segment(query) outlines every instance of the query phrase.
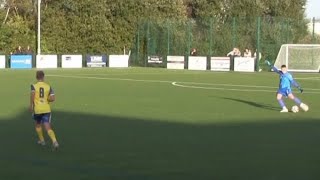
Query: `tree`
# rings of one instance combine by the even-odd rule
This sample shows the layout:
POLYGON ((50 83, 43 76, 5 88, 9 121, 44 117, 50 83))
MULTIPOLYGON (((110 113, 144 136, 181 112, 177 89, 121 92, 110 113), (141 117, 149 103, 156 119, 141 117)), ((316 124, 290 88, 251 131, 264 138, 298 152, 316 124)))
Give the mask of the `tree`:
POLYGON ((186 18, 185 11, 185 7, 182 0, 177 0, 173 2, 169 0, 145 0, 141 1, 129 0, 96 0, 95 3, 90 0, 81 0, 77 1, 67 0, 47 1, 47 7, 44 12, 42 28, 44 44, 42 45, 50 52, 54 52, 61 53, 66 51, 76 53, 76 52, 89 53, 121 53, 124 47, 131 47, 133 43, 138 24, 146 19, 151 20, 159 24, 163 23, 169 18, 186 18))
MULTIPOLYGON (((281 43, 296 43, 307 34, 306 22, 304 20, 304 7, 306 3, 306 0, 299 0, 295 1, 289 0, 272 0, 268 1, 262 0, 240 0, 236 1, 230 0, 185 0, 192 12, 192 18, 196 21, 198 29, 206 30, 212 28, 211 32, 214 46, 213 52, 214 50, 217 55, 223 55, 227 52, 234 46, 240 46, 242 49, 248 46, 253 49, 257 49, 257 33, 258 17, 261 17, 261 23, 260 42, 264 44, 266 47, 261 47, 267 49, 268 46, 276 47, 273 51, 278 48, 281 43)), ((208 41, 208 33, 201 33, 197 38, 200 42, 208 41)))
POLYGON ((28 46, 35 47, 35 8, 32 0, 7 0, 1 2, 3 6, 0 11, 0 18, 2 19, 1 32, 0 41, 4 48, 3 48, 6 53, 12 52, 17 46, 21 46, 25 47, 28 46))
MULTIPOLYGON (((191 44, 198 47, 201 53, 206 54, 213 52, 218 55, 223 55, 234 46, 250 46, 256 49, 257 37, 257 17, 261 17, 261 30, 260 39, 263 44, 277 46, 283 42, 297 43, 307 34, 304 18, 304 6, 307 0, 253 0, 173 0, 76 0, 42 0, 41 30, 42 34, 42 53, 121 53, 124 48, 132 48, 137 41, 138 33, 140 46, 145 48, 142 53, 149 52, 156 53, 168 51, 168 44, 172 48, 171 52, 184 53, 191 44)), ((0 9, 0 17, 3 22, 0 31, 0 41, 7 53, 18 45, 25 46, 30 45, 35 49, 36 45, 37 17, 37 0, 6 0, 4 8, 0 9)))

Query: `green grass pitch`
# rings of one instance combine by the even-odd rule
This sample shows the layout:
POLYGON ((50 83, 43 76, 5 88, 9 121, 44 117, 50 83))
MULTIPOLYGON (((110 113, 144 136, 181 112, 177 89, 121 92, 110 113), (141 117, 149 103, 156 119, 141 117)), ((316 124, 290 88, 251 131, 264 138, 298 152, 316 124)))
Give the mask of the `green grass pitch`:
MULTIPOLYGON (((57 100, 52 104, 53 114, 53 125, 61 147, 58 152, 52 152, 49 146, 43 148, 36 145, 36 135, 28 108, 30 88, 30 84, 35 82, 35 70, 0 70, 1 95, 0 106, 0 179, 6 180, 23 179, 38 179, 43 176, 46 180, 69 179, 136 180, 289 180, 320 180, 320 107, 320 74, 293 74, 305 90, 304 94, 295 94, 311 107, 309 112, 289 113, 281 114, 275 96, 279 78, 275 73, 267 72, 255 73, 179 71, 152 68, 104 69, 69 69, 45 70, 47 82, 54 88, 57 100)), ((286 100, 290 109, 294 102, 286 100)))

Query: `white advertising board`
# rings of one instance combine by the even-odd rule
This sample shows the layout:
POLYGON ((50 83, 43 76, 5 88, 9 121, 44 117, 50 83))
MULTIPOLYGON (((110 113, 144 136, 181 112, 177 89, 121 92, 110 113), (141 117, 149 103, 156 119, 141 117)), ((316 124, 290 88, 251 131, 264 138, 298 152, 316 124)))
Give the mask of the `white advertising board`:
POLYGON ((203 56, 190 56, 188 62, 188 69, 191 70, 206 70, 207 68, 207 57, 203 56))
POLYGON ((36 58, 36 68, 56 68, 58 67, 57 63, 58 65, 58 60, 57 55, 37 55, 36 58))
POLYGON ((6 68, 6 56, 4 55, 0 55, 0 69, 6 68))
POLYGON ((125 67, 129 67, 129 55, 110 55, 109 58, 109 67, 118 67, 116 68, 121 67, 119 68, 125 67))
POLYGON ((64 68, 82 68, 82 55, 62 55, 62 62, 61 67, 64 68))
POLYGON ((185 59, 184 56, 167 56, 167 69, 184 69, 184 63, 185 59))
POLYGON ((148 56, 148 63, 151 64, 162 64, 163 62, 163 58, 160 56, 148 56))
POLYGON ((255 59, 253 58, 240 57, 236 57, 234 60, 234 71, 245 72, 254 72, 255 66, 254 68, 255 64, 255 59))
POLYGON ((87 67, 106 67, 107 57, 106 55, 87 55, 86 58, 87 67))
POLYGON ((211 57, 210 62, 211 66, 211 70, 214 71, 230 71, 230 57, 211 57))

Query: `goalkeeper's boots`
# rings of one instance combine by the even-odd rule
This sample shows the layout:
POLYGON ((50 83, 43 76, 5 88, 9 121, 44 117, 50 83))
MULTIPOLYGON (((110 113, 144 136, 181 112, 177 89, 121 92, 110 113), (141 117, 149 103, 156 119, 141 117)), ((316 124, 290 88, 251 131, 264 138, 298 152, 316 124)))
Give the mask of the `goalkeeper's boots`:
POLYGON ((280 112, 282 113, 289 112, 287 108, 285 107, 284 106, 280 112))
POLYGON ((300 106, 300 108, 304 110, 306 113, 309 109, 308 105, 307 105, 303 103, 301 103, 300 106))

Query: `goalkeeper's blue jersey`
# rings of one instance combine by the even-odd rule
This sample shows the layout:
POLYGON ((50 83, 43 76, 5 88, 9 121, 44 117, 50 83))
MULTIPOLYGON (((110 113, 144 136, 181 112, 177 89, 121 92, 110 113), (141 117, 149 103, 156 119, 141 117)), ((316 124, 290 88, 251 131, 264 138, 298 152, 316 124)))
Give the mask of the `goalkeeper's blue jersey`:
POLYGON ((289 73, 288 72, 284 73, 281 71, 279 72, 280 78, 279 89, 291 89, 291 84, 295 83, 294 82, 293 76, 289 73))

